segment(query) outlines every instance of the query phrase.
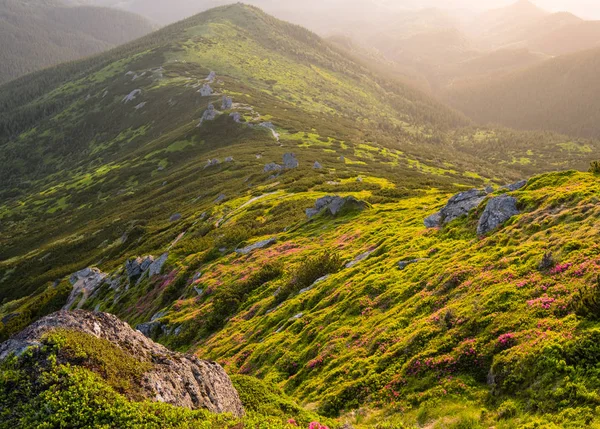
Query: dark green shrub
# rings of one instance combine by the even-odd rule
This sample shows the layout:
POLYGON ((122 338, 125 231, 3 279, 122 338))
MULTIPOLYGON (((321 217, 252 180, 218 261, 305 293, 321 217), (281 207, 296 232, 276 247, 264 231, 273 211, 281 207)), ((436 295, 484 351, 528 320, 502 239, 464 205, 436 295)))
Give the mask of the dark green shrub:
POLYGON ((590 167, 589 172, 593 174, 600 174, 600 161, 593 161, 590 165, 590 167))

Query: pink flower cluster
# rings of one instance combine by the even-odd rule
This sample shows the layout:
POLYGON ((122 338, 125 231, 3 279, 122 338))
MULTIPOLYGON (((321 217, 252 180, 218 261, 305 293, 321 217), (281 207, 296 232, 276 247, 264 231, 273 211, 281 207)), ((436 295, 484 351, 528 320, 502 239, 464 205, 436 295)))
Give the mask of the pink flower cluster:
POLYGON ((329 429, 328 427, 317 422, 311 422, 309 425, 308 429, 329 429))
POLYGON ((563 273, 572 267, 573 264, 571 263, 564 263, 566 264, 561 264, 557 265, 551 270, 551 274, 553 274, 554 275, 563 273))
POLYGON ((497 343, 498 347, 505 349, 513 346, 515 342, 515 334, 513 333, 507 333, 499 336, 497 343))
POLYGON ((320 356, 308 362, 307 366, 312 369, 323 364, 324 358, 320 356))
POLYGON ((555 298, 549 297, 546 295, 543 296, 532 300, 527 301, 528 306, 533 307, 539 307, 545 310, 547 310, 551 309, 552 305, 556 300, 555 298))

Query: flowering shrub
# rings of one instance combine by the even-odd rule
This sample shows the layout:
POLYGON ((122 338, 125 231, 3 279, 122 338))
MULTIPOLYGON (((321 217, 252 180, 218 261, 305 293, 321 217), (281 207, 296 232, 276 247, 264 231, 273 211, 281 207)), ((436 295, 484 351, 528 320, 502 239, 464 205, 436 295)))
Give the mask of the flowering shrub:
POLYGON ((328 427, 320 424, 320 423, 314 421, 309 424, 308 429, 329 429, 328 427))
POLYGON ((559 264, 554 267, 550 272, 553 275, 555 275, 563 273, 572 267, 573 264, 571 263, 567 263, 563 264, 559 264))
POLYGON ((514 333, 507 333, 499 336, 497 343, 497 348, 504 350, 510 348, 515 345, 516 341, 514 333))

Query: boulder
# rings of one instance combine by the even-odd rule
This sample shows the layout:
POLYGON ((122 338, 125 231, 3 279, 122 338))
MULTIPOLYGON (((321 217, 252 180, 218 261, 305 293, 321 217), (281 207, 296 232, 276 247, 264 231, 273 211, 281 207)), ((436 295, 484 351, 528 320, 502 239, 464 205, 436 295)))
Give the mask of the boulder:
POLYGON ((63 309, 70 309, 74 307, 80 308, 91 295, 105 282, 108 275, 96 268, 86 268, 71 275, 69 280, 73 287, 69 297, 63 309))
POLYGON ((168 253, 163 253, 158 259, 153 261, 150 265, 148 269, 148 273, 149 277, 152 277, 161 273, 163 267, 167 260, 169 255, 168 253))
POLYGON ((517 207, 517 199, 508 195, 503 195, 501 196, 490 199, 479 221, 477 231, 478 235, 484 235, 498 228, 512 217, 517 215, 520 213, 517 207))
POLYGON ((216 73, 213 71, 211 71, 205 80, 209 82, 210 83, 214 82, 214 81, 216 78, 216 73))
POLYGON ((345 268, 351 268, 355 266, 361 262, 369 258, 370 256, 374 251, 374 249, 363 253, 359 255, 353 260, 345 264, 345 268))
POLYGON ((130 279, 134 279, 140 276, 151 267, 152 263, 154 262, 154 258, 151 256, 147 256, 145 257, 136 257, 138 258, 128 260, 125 264, 125 268, 127 275, 130 279))
POLYGON ((197 91, 201 94, 200 95, 204 97, 212 95, 213 91, 209 84, 207 84, 209 83, 205 84, 197 91))
POLYGON ((347 197, 331 196, 325 196, 317 200, 313 208, 306 209, 306 215, 309 219, 321 213, 327 213, 333 216, 337 216, 341 211, 351 211, 356 210, 361 211, 369 207, 366 202, 359 200, 352 196, 347 197))
POLYGON ((176 213, 171 216, 169 220, 170 222, 174 222, 179 221, 182 217, 182 215, 178 213, 176 213))
POLYGON ((234 161, 234 158, 230 156, 228 157, 226 157, 225 160, 226 163, 230 163, 234 161))
POLYGON ((218 204, 222 202, 227 199, 227 196, 224 194, 219 194, 213 203, 218 204))
POLYGON ((275 163, 268 163, 270 164, 266 164, 263 171, 266 173, 267 172, 279 171, 283 169, 284 168, 280 165, 275 163))
POLYGON ((233 106, 233 101, 231 97, 223 96, 221 109, 224 110, 230 110, 233 106))
POLYGON ((526 186, 527 184, 527 180, 521 180, 521 181, 508 185, 507 184, 504 188, 509 190, 510 191, 515 191, 520 189, 526 186))
POLYGON ((317 161, 316 161, 313 166, 314 169, 323 169, 322 165, 317 161))
POLYGON ((240 123, 241 121, 241 114, 238 112, 232 112, 231 114, 230 112, 230 117, 235 121, 233 122, 240 123))
POLYGON ((254 251, 255 250, 262 249, 270 246, 276 243, 278 239, 274 238, 271 238, 266 240, 260 241, 248 246, 241 249, 236 249, 236 253, 244 255, 248 254, 254 251))
MULTIPOLYGON (((204 409, 217 413, 230 413, 236 416, 242 416, 244 411, 238 394, 222 367, 216 363, 202 360, 194 356, 173 352, 163 346, 152 341, 113 315, 76 310, 71 312, 61 311, 42 318, 9 340, 0 345, 0 361, 12 355, 19 356, 29 348, 40 348, 44 336, 49 332, 56 330, 70 330, 79 332, 108 341, 139 362, 153 364, 142 376, 137 387, 145 399, 157 402, 164 402, 177 406, 192 409, 204 409)), ((77 360, 70 362, 68 357, 63 357, 59 363, 78 365, 77 360)))
POLYGON ((299 164, 299 163, 294 153, 285 153, 283 157, 283 164, 285 169, 293 169, 298 168, 299 164))
POLYGON ((218 159, 211 159, 207 161, 207 163, 204 168, 206 169, 207 168, 216 166, 220 165, 220 160, 218 159))
POLYGON ((209 104, 207 110, 204 112, 202 117, 198 125, 198 127, 202 125, 204 121, 211 121, 215 119, 218 113, 219 112, 215 109, 213 104, 209 104))
POLYGON ((432 215, 425 219, 424 223, 429 228, 439 227, 469 213, 473 209, 477 207, 486 197, 487 193, 483 190, 474 189, 454 195, 448 202, 446 206, 438 213, 432 215))

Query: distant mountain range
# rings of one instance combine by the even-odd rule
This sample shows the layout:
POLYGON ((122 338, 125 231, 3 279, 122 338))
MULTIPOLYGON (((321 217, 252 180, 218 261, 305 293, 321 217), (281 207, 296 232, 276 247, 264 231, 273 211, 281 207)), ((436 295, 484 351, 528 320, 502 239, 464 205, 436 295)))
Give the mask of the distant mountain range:
POLYGON ((133 13, 115 9, 89 6, 72 7, 58 1, 50 0, 37 1, 27 0, 1 0, 0 5, 0 83, 13 79, 25 74, 59 63, 93 55, 151 32, 156 27, 146 19, 133 13))

